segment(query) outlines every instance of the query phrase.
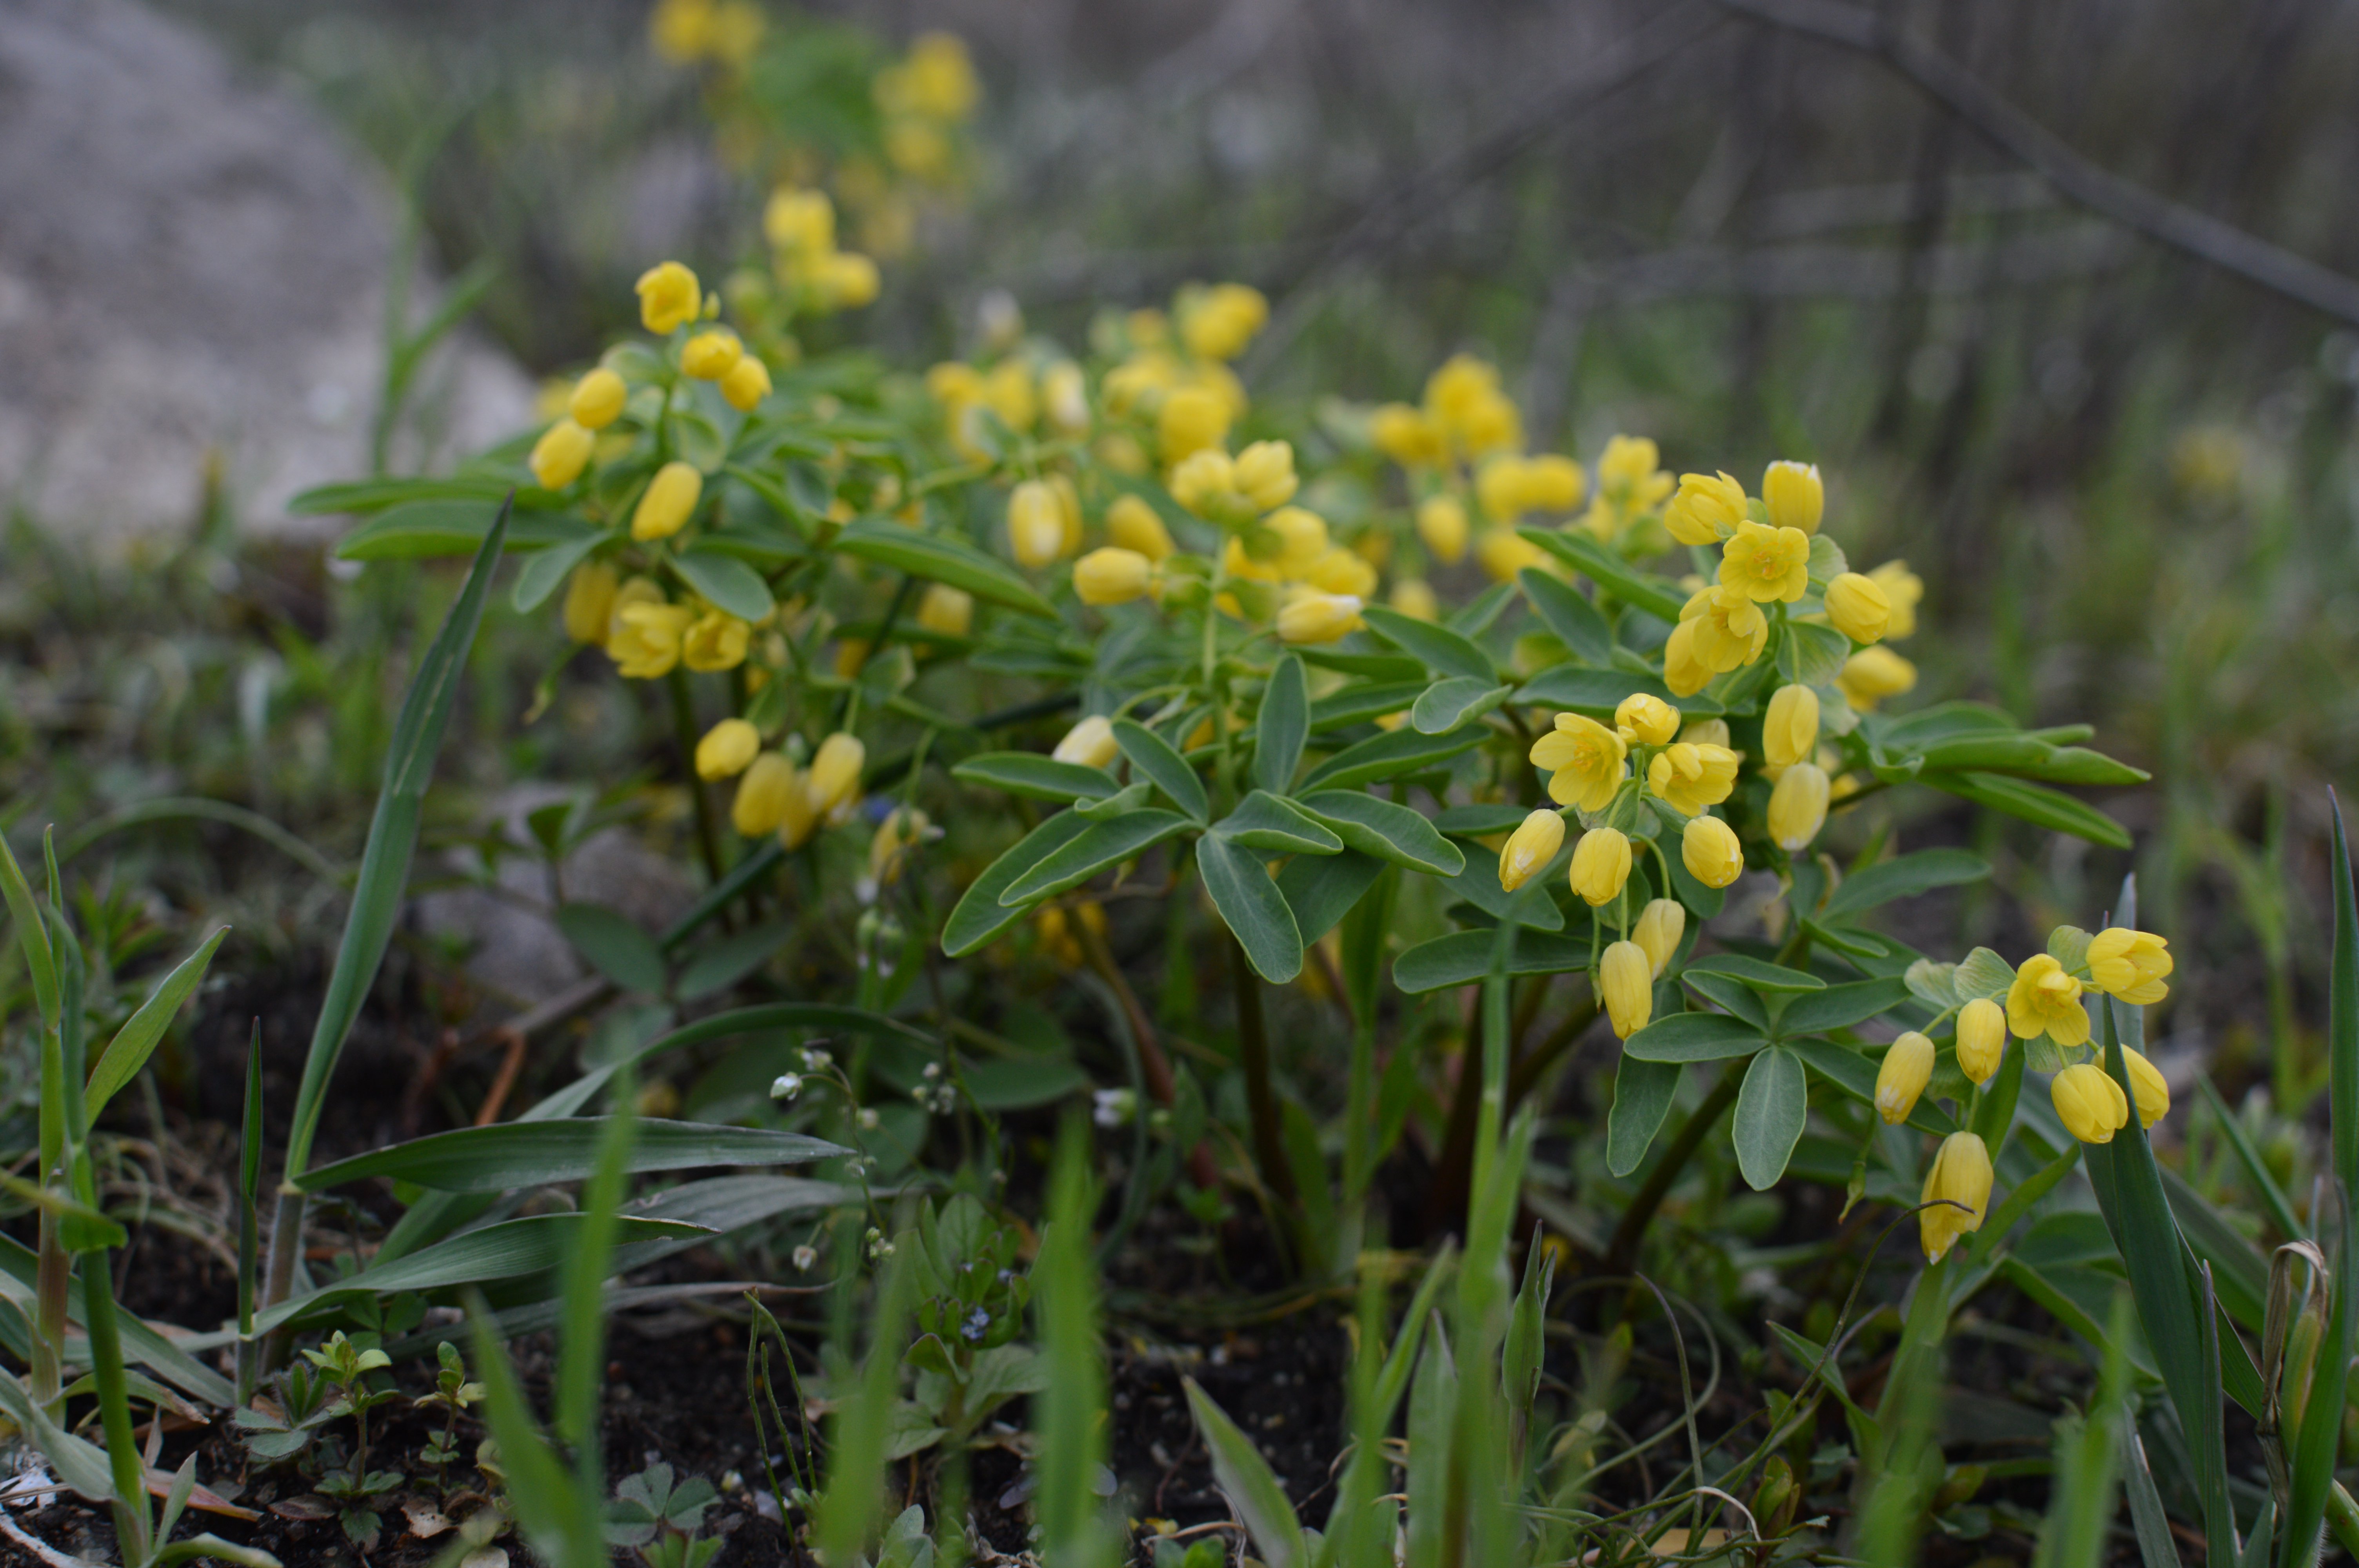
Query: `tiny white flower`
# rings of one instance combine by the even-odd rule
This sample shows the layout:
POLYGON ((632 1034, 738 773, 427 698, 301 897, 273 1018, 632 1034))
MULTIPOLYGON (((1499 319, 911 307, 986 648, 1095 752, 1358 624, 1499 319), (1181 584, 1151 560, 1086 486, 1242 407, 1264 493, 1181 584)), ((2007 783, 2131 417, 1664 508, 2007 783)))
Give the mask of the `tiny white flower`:
POLYGON ((775 1100, 785 1102, 793 1100, 804 1087, 804 1080, 800 1076, 787 1072, 775 1078, 770 1088, 771 1098, 775 1100))

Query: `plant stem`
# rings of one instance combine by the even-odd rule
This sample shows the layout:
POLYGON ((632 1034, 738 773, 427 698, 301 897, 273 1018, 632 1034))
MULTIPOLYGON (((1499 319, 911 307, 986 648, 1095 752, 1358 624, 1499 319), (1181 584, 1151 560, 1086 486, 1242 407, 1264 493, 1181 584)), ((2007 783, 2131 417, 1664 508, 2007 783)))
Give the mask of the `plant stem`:
MULTIPOLYGON (((301 1235, 309 1195, 290 1184, 282 1184, 277 1193, 260 1306, 266 1311, 286 1300, 290 1293, 301 1247, 301 1235)), ((259 1358, 258 1373, 266 1375, 274 1370, 284 1357, 288 1338, 283 1329, 266 1337, 259 1358)))
MULTIPOLYGON (((693 806, 701 852, 711 881, 718 884, 723 874, 717 832, 708 792, 695 767, 697 737, 691 695, 685 669, 676 665, 669 674, 669 682, 676 740, 693 806)), ((725 910, 723 916, 724 926, 730 923, 725 910)))
POLYGON ((1254 1152, 1264 1183, 1291 1213, 1299 1200, 1284 1152, 1267 1039, 1259 992, 1259 980, 1251 968, 1241 946, 1231 940, 1227 960, 1232 974, 1238 1021, 1241 1065, 1245 1076, 1254 1152))
POLYGON ((92 1376, 98 1387, 103 1434, 115 1494, 114 1512, 125 1562, 146 1562, 150 1543, 144 1464, 133 1432, 107 1252, 103 1249, 89 1254, 82 1274, 86 1325, 90 1341, 92 1376))
POLYGON ((36 1329, 29 1362, 32 1402, 61 1415, 62 1363, 60 1351, 67 1331, 71 1261, 60 1242, 57 1216, 45 1208, 38 1214, 36 1329))
POLYGON ((1722 1115, 1735 1100, 1743 1079, 1742 1062, 1733 1063, 1674 1138, 1625 1213, 1610 1242, 1604 1265, 1607 1274, 1627 1273, 1635 1261, 1644 1231, 1689 1160, 1722 1115))
MULTIPOLYGON (((1140 1071, 1147 1092, 1158 1106, 1168 1108, 1176 1103, 1176 1081, 1168 1054, 1140 1000, 1114 959, 1103 934, 1089 923, 1076 917, 1070 924, 1079 935, 1091 967, 1114 993, 1127 1021, 1139 1054, 1140 1071)), ((1190 1179, 1207 1191, 1217 1186, 1219 1178, 1209 1144, 1201 1141, 1188 1155, 1190 1179)))

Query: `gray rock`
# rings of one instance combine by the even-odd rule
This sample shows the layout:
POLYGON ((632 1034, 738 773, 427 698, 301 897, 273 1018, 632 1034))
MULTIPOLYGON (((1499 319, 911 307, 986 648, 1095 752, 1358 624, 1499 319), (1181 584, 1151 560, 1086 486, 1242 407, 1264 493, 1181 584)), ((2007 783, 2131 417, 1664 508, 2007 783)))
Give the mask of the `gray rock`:
MULTIPOLYGON (((238 514, 260 532, 333 527, 288 518, 287 499, 310 484, 364 475, 384 358, 381 318, 398 227, 388 187, 307 103, 241 77, 208 42, 130 0, 5 0, 0 4, 0 498, 103 548, 189 524, 198 512, 208 464, 218 462, 238 514)), ((451 341, 421 379, 420 412, 401 432, 400 465, 410 469, 497 440, 530 419, 532 384, 506 356, 462 336, 451 341)))

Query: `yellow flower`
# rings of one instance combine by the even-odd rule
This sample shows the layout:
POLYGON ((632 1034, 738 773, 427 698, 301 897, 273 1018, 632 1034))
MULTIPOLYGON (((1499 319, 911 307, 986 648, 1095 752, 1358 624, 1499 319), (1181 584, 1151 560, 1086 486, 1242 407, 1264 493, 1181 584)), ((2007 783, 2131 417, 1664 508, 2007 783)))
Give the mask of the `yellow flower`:
POLYGON ((2056 957, 2042 953, 2028 959, 2018 970, 2006 1001, 2008 1027, 2017 1037, 2028 1040, 2044 1033, 2061 1046, 2077 1046, 2090 1039, 2091 1022, 2082 1000, 2082 983, 2066 971, 2056 957))
POLYGON ((929 31, 914 39, 905 61, 880 73, 875 89, 880 105, 890 112, 916 114, 938 121, 957 122, 972 114, 982 92, 964 44, 956 35, 942 31, 929 31))
POLYGON ((1028 480, 1016 485, 1007 503, 1007 523, 1013 553, 1020 564, 1038 568, 1053 562, 1063 553, 1066 535, 1064 508, 1054 490, 1043 481, 1028 480))
POLYGON ((1635 941, 1622 940, 1608 945, 1600 960, 1600 988, 1615 1036, 1625 1039, 1647 1025, 1652 1014, 1652 983, 1647 955, 1635 941))
POLYGON ((701 739, 695 750, 694 762, 699 779, 710 782, 732 776, 745 771, 760 752, 760 736, 755 726, 741 718, 730 718, 718 722, 701 739))
POLYGON ((905 807, 894 810, 877 828, 871 841, 868 866, 868 881, 879 890, 897 882, 911 853, 927 837, 931 824, 923 810, 905 807))
POLYGON ((1824 821, 1829 800, 1830 781, 1825 772, 1814 762, 1801 762, 1785 769, 1775 784, 1768 807, 1768 824, 1772 839, 1789 852, 1805 849, 1816 837, 1824 821))
POLYGON ((1435 466, 1446 460, 1449 455, 1446 438, 1437 426, 1415 406, 1394 402, 1377 407, 1371 417, 1370 437, 1379 450, 1403 467, 1435 466))
POLYGON ((702 476, 695 467, 682 460, 666 462, 654 475, 634 510, 631 534, 636 541, 647 542, 670 537, 685 525, 701 499, 702 476))
POLYGON ((1681 741, 1699 745, 1715 745, 1726 749, 1731 747, 1731 733, 1726 719, 1719 718, 1702 718, 1688 720, 1683 724, 1678 738, 1681 741))
POLYGON ((832 308, 842 309, 858 308, 873 302, 880 290, 881 279, 874 260, 862 254, 839 251, 821 259, 816 280, 818 291, 832 308))
POLYGON ((1061 739, 1051 753, 1054 760, 1098 769, 1107 768, 1119 754, 1119 747, 1113 731, 1110 719, 1101 714, 1083 718, 1061 739))
POLYGON ((1081 436, 1090 428, 1091 421, 1084 373, 1079 365, 1070 361, 1060 361, 1049 366, 1040 379, 1040 398, 1049 424, 1061 434, 1081 436))
POLYGON ((1765 474, 1762 496, 1772 525, 1794 528, 1808 535, 1818 532, 1823 510, 1823 486, 1817 466, 1780 460, 1770 463, 1765 474))
POLYGON ((1680 712, 1659 698, 1644 692, 1634 692, 1618 703, 1614 717, 1617 734, 1627 744, 1660 745, 1671 741, 1679 730, 1680 712))
POLYGON ((1964 1004, 1957 1018, 1956 1045, 1957 1062, 1962 1072, 1977 1086, 1988 1082, 2000 1067, 2007 1034, 2006 1018, 2000 1006, 1987 998, 1974 998, 1964 1004))
POLYGON ((747 0, 725 0, 712 8, 709 49, 712 58, 731 67, 741 67, 752 57, 766 27, 766 18, 759 6, 747 0))
POLYGON ((1683 816, 1693 816, 1730 796, 1741 760, 1734 752, 1714 745, 1679 741, 1668 745, 1653 758, 1648 769, 1648 787, 1657 797, 1683 816))
POLYGON ((1716 672, 1701 659, 1696 649, 1698 621, 1683 620, 1673 630, 1663 648, 1665 685, 1676 697, 1693 696, 1708 685, 1716 672))
POLYGON ((1682 834, 1682 862, 1689 872, 1706 887, 1723 889, 1733 883, 1745 871, 1741 847, 1734 832, 1721 818, 1701 814, 1688 821, 1682 834))
POLYGON ((1528 507, 1527 465, 1522 457, 1503 454, 1486 461, 1476 475, 1474 487, 1477 502, 1487 517, 1499 524, 1514 524, 1528 507))
POLYGON ((1201 515, 1213 515, 1246 504, 1236 493, 1234 461, 1217 447, 1207 447, 1192 452, 1173 466, 1166 485, 1175 500, 1183 507, 1201 515))
POLYGON ((694 672, 710 673, 732 669, 745 661, 750 642, 750 627, 744 620, 714 609, 697 618, 682 634, 680 661, 694 672))
POLYGON ((1764 720, 1763 734, 1764 762, 1772 768, 1785 769, 1814 753, 1820 723, 1820 703, 1814 689, 1799 685, 1786 685, 1773 694, 1764 720))
POLYGON ((1605 808, 1625 773, 1626 747, 1616 733, 1581 713, 1560 713, 1555 718, 1553 730, 1535 741, 1528 755, 1533 765, 1552 773, 1548 785, 1549 795, 1560 804, 1593 812, 1605 808))
POLYGON ((1742 588, 1707 587, 1693 594, 1680 611, 1681 624, 1693 624, 1687 657, 1713 673, 1725 673, 1751 664, 1765 650, 1768 631, 1767 616, 1742 588))
POLYGON ((1610 438, 1596 466, 1601 496, 1627 513, 1651 509, 1670 493, 1676 481, 1669 475, 1659 471, 1659 450, 1653 439, 1617 434, 1610 438))
POLYGON ((1741 484, 1724 471, 1715 475, 1690 473, 1680 476, 1678 491, 1664 512, 1664 525, 1678 543, 1706 547, 1732 535, 1747 518, 1746 498, 1741 484))
POLYGON ((1567 512, 1579 505, 1586 491, 1586 479, 1580 466, 1568 457, 1558 454, 1543 454, 1529 460, 1526 467, 1524 500, 1530 509, 1549 512, 1567 512))
POLYGON ((1257 290, 1243 284, 1226 283, 1204 292, 1184 311, 1180 332, 1189 352, 1200 358, 1224 362, 1239 356, 1267 320, 1267 299, 1257 290))
POLYGON ((1172 554, 1175 546, 1168 529, 1153 507, 1136 494, 1125 493, 1114 500, 1104 514, 1108 537, 1116 546, 1137 552, 1152 561, 1161 561, 1172 554))
POLYGON ((1530 812, 1510 836, 1499 853, 1498 876, 1503 889, 1511 892, 1545 869, 1560 848, 1566 833, 1563 819, 1560 812, 1543 807, 1530 812))
POLYGON ((1916 631, 1916 611, 1925 590, 1921 579, 1908 569, 1904 560, 1894 560, 1876 567, 1868 576, 1885 591, 1890 612, 1884 638, 1888 641, 1907 638, 1916 631))
POLYGON ((2165 938, 2151 933, 2110 926, 2092 938, 2086 955, 2093 986, 2135 1006, 2149 1005, 2163 1000, 2168 993, 2166 979, 2173 971, 2174 964, 2165 938))
POLYGON ((917 614, 918 624, 926 631, 946 637, 962 638, 968 635, 972 626, 974 604, 973 597, 966 591, 940 582, 929 585, 920 600, 917 614))
POLYGON ((1648 958, 1651 978, 1659 978, 1685 935, 1686 908, 1675 900, 1659 897, 1649 901, 1633 927, 1632 936, 1648 958))
POLYGON ((1497 369, 1467 354, 1454 356, 1430 377, 1424 394, 1425 415, 1449 440, 1470 457, 1518 448, 1524 443, 1520 417, 1515 405, 1499 391, 1497 369))
POLYGON ((652 680, 669 675, 679 661, 682 637, 694 618, 694 611, 687 607, 659 602, 635 602, 620 605, 614 615, 617 624, 610 633, 605 648, 622 677, 652 680))
POLYGON ((1319 643, 1337 641, 1358 625, 1363 602, 1357 596, 1327 594, 1315 589, 1304 589, 1279 610, 1276 627, 1282 641, 1299 643, 1319 643))
POLYGON ((1930 1080, 1935 1059, 1933 1041, 1920 1032, 1908 1031, 1899 1035, 1886 1051, 1876 1076, 1875 1103, 1879 1116, 1886 1124, 1897 1126, 1908 1119, 1930 1080))
POLYGON ((1230 406, 1213 391, 1192 386, 1177 389, 1167 396, 1158 415, 1158 442, 1164 462, 1175 463, 1195 452, 1220 446, 1225 439, 1231 420, 1230 406))
POLYGON ((1833 626, 1854 643, 1874 643, 1883 637, 1890 623, 1891 606, 1881 587, 1866 576, 1850 571, 1837 575, 1830 583, 1823 597, 1827 614, 1833 626))
POLYGON ((1397 582, 1390 594, 1390 607, 1415 619, 1431 622, 1438 620, 1440 608, 1438 597, 1430 586, 1422 580, 1410 579, 1397 582))
POLYGON ((724 329, 713 329, 697 333, 687 341, 681 351, 681 369, 689 377, 718 381, 738 363, 744 353, 743 344, 734 333, 724 329))
POLYGON ((602 366, 586 373, 573 387, 567 407, 574 422, 588 429, 602 429, 618 417, 626 404, 628 388, 621 376, 613 370, 602 366))
POLYGON ((1154 576, 1155 564, 1143 553, 1111 546, 1090 552, 1074 564, 1072 579, 1077 595, 1083 603, 1097 606, 1112 606, 1129 602, 1147 593, 1154 576))
POLYGON ((1632 853, 1629 838, 1616 828, 1600 827, 1586 831, 1576 843, 1569 873, 1572 889, 1592 906, 1603 905, 1620 896, 1631 870, 1632 853))
POLYGON ((1748 521, 1741 524, 1724 546, 1718 579, 1723 586, 1738 588, 1756 602, 1799 600, 1808 589, 1809 536, 1798 528, 1768 526, 1748 521))
POLYGON ((1919 673, 1912 663, 1882 644, 1860 650, 1850 656, 1834 682, 1854 710, 1872 711, 1883 698, 1906 693, 1916 686, 1919 673))
POLYGON ((1988 1151, 1980 1137, 1969 1130, 1949 1134, 1938 1150, 1919 1197, 1927 1206, 1919 1210, 1920 1241, 1929 1262, 1940 1262, 1961 1235, 1979 1230, 1987 1213, 1994 1175, 1988 1151))
POLYGON ((568 487, 582 474, 594 449, 596 438, 592 431, 569 416, 551 425, 532 448, 527 462, 537 482, 544 489, 555 491, 568 487))
POLYGON ((571 577, 561 613, 568 636, 576 643, 603 643, 606 638, 618 588, 618 573, 610 563, 591 560, 576 568, 571 577))
POLYGON ((712 0, 660 0, 649 18, 650 40, 658 55, 675 64, 689 64, 703 57, 711 49, 713 17, 712 0))
POLYGON ((1294 455, 1290 443, 1283 440, 1266 440, 1251 443, 1236 455, 1234 464, 1234 483, 1259 510, 1266 512, 1283 505, 1294 496, 1299 482, 1294 468, 1294 455))
POLYGON ((2169 1112, 2170 1103, 2169 1086, 2159 1071, 2142 1054, 2123 1045, 2122 1052, 2141 1127, 2148 1129, 2169 1112))
POLYGON ((797 770, 786 757, 773 751, 752 758, 732 802, 732 825, 742 837, 757 837, 778 829, 786 820, 790 801, 801 794, 797 770))
POLYGON ((1420 538, 1436 559, 1445 565, 1455 564, 1464 557, 1469 538, 1469 523, 1463 504, 1453 495, 1437 494, 1421 501, 1416 512, 1416 524, 1420 538))
POLYGON ((836 243, 835 214, 831 198, 822 191, 782 185, 771 193, 765 209, 763 222, 765 239, 774 248, 809 258, 832 253, 836 243))
POLYGON ((1298 577, 1327 552, 1330 543, 1329 531, 1323 519, 1314 513, 1297 506, 1285 506, 1265 518, 1264 525, 1277 535, 1281 546, 1275 563, 1285 577, 1298 577))
POLYGON ((1477 558, 1484 570, 1495 581, 1507 582, 1527 567, 1545 568, 1550 558, 1545 551, 1523 538, 1512 527, 1485 527, 1476 541, 1477 558))
POLYGON ((857 799, 865 753, 864 742, 847 731, 836 731, 823 740, 803 778, 805 799, 814 816, 822 818, 844 804, 857 799))
POLYGON ((661 604, 666 602, 664 590, 651 577, 640 575, 632 577, 620 584, 609 601, 609 615, 604 640, 610 641, 621 633, 623 625, 621 615, 625 609, 636 604, 661 604))
POLYGON ((1374 596, 1379 578, 1375 568, 1355 551, 1332 546, 1300 573, 1301 580, 1326 592, 1353 596, 1366 601, 1374 596))
POLYGON ((720 380, 720 388, 725 400, 739 412, 751 412, 772 392, 772 381, 766 364, 757 354, 747 352, 743 354, 720 380))
POLYGON ((2051 1095, 2059 1118, 2076 1139, 2086 1144, 2109 1144, 2116 1132, 2126 1124, 2129 1113, 2128 1100, 2118 1085, 2102 1066, 2085 1063, 2070 1065, 2056 1075, 2051 1086, 2051 1095))
POLYGON ((635 287, 639 298, 643 326, 649 331, 662 336, 700 317, 703 303, 701 287, 694 272, 678 261, 667 261, 641 275, 635 287))
MULTIPOLYGON (((777 832, 782 848, 790 850, 799 848, 810 838, 821 823, 821 814, 813 810, 810 803, 806 776, 789 763, 776 795, 762 797, 764 804, 775 803, 778 812, 777 832)), ((740 793, 744 793, 745 785, 741 783, 740 793)))

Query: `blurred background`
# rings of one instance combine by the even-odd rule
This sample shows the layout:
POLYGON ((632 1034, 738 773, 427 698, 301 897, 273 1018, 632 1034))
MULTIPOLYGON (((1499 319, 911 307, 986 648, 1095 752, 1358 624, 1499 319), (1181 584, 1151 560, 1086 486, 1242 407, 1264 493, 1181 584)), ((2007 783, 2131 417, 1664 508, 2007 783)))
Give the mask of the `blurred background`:
MULTIPOLYGON (((0 784, 13 810, 123 812, 157 795, 209 795, 308 817, 323 843, 357 842, 384 671, 351 672, 440 589, 431 577, 339 583, 283 501, 302 481, 441 462, 523 426, 538 380, 581 368, 632 316, 631 279, 669 254, 717 274, 756 244, 766 190, 824 160, 854 242, 879 257, 882 295, 835 330, 913 371, 968 346, 1012 302, 1033 329, 1079 345, 1100 308, 1158 305, 1189 279, 1250 281, 1272 299, 1273 322, 1242 367, 1260 411, 1315 419, 1327 401, 1410 398, 1443 357, 1467 350, 1500 363, 1535 445, 1591 460, 1617 430, 1653 436, 1669 469, 1725 468, 1750 483, 1773 456, 1818 461, 1855 558, 1905 557, 1928 580, 1919 699, 1975 696, 2038 722, 2093 719, 2101 746, 2156 775, 2104 804, 2136 833, 2148 916, 2185 955, 2173 1033, 2299 1105, 2321 1058, 2326 785, 2359 775, 2359 287, 2275 288, 2245 275, 2290 258, 2359 277, 2359 7, 2313 0, 1903 0, 1867 10, 1814 0, 920 0, 756 11, 616 0, 15 0, 0 16, 0 186, 48 190, 60 217, 0 234, 0 336, 17 382, 71 386, 29 412, 0 399, 0 480, 12 500, 0 784), (63 117, 117 61, 135 81, 160 81, 144 49, 181 62, 186 116, 261 115, 225 155, 106 229, 107 180, 158 179, 201 133, 118 100, 127 151, 84 131, 36 143, 26 103, 63 117), (203 330, 190 378, 214 407, 234 367, 314 331, 341 346, 291 373, 255 373, 236 442, 109 413, 156 395, 158 342, 203 330), (954 146, 892 146, 875 75, 932 29, 962 39, 981 87, 954 146), (89 348, 211 265, 219 298, 266 289, 252 315, 203 296, 111 358, 89 348), (2150 237, 2157 198, 2217 222, 2195 249, 2276 248, 2241 269, 2150 237), (223 231, 150 232, 164 202, 201 196, 223 231), (161 582, 123 563, 203 547, 161 582), (107 486, 145 473, 136 505, 107 486)), ((2098 915, 2130 860, 2060 837, 1971 824, 2007 890, 1965 908, 1970 937, 2098 915)), ((477 784, 552 764, 587 778, 629 753, 595 704, 531 739, 515 728, 536 676, 517 629, 495 627, 479 667, 477 784)))

